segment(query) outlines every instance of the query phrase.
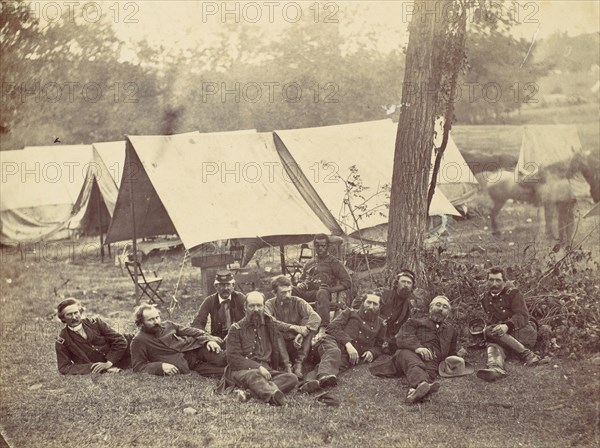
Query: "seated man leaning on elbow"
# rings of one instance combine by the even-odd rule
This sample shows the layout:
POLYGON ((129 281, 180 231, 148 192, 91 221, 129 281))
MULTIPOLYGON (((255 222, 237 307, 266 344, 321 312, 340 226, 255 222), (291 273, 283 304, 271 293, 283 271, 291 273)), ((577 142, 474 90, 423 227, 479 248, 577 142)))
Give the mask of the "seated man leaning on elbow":
POLYGON ((127 340, 124 336, 116 332, 100 318, 82 318, 83 308, 80 302, 72 297, 61 302, 57 308, 57 314, 59 318, 65 325, 56 340, 55 345, 58 369, 61 374, 79 375, 104 372, 113 373, 130 366, 130 359, 127 340))
POLYGON ((134 372, 142 372, 157 375, 168 375, 185 374, 195 371, 201 375, 218 377, 222 375, 226 364, 226 359, 220 347, 221 339, 208 334, 203 330, 195 328, 185 327, 170 321, 162 322, 159 311, 154 305, 142 304, 136 308, 134 314, 135 322, 139 329, 131 343, 131 355, 134 372))

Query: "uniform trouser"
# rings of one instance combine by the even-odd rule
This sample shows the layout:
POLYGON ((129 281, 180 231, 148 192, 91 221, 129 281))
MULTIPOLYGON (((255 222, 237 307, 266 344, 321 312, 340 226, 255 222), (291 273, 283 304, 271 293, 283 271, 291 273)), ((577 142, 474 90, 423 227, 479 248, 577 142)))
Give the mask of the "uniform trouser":
POLYGON ((278 333, 277 338, 277 346, 284 366, 290 366, 293 361, 302 364, 306 358, 311 348, 311 342, 314 334, 311 331, 303 340, 300 350, 297 350, 293 343, 294 341, 295 334, 291 336, 293 339, 289 339, 290 335, 286 334, 278 333))
POLYGON ((302 298, 309 302, 315 302, 315 310, 321 318, 321 326, 327 326, 330 322, 330 312, 331 294, 327 289, 310 290, 300 289, 293 287, 292 294, 302 298))
POLYGON ((196 372, 203 376, 208 376, 221 377, 227 364, 225 352, 217 353, 210 351, 205 347, 204 347, 185 352, 184 356, 191 370, 196 372))
POLYGON ((405 375, 411 388, 416 388, 418 384, 423 381, 432 382, 436 377, 439 362, 435 359, 430 361, 423 361, 421 357, 413 351, 406 349, 399 349, 394 355, 392 359, 394 365, 398 373, 405 375))
POLYGON ((537 339, 537 331, 533 323, 529 322, 527 325, 517 330, 515 330, 500 337, 495 337, 486 335, 486 341, 497 345, 515 354, 520 355, 532 348, 535 344, 537 339))
POLYGON ((318 343, 317 348, 320 359, 320 362, 316 369, 306 375, 306 380, 318 379, 327 375, 337 375, 342 371, 349 369, 351 366, 348 354, 346 350, 342 350, 333 337, 327 335, 318 343))
POLYGON ((232 379, 240 386, 250 390, 253 395, 259 400, 266 402, 270 400, 274 393, 279 390, 284 393, 291 391, 298 384, 298 380, 295 374, 272 371, 266 367, 272 375, 272 379, 268 380, 262 375, 258 369, 232 371, 231 375, 232 379))

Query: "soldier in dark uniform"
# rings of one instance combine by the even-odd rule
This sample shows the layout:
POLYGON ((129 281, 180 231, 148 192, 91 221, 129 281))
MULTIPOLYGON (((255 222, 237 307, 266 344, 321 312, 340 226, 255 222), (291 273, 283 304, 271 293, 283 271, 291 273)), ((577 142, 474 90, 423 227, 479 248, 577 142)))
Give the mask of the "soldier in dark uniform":
POLYGON ((83 308, 80 302, 73 298, 68 298, 60 303, 57 308, 57 314, 60 320, 66 324, 56 340, 55 345, 58 369, 61 374, 81 375, 85 374, 106 372, 111 373, 117 372, 124 368, 130 367, 130 358, 127 338, 115 331, 100 318, 82 318, 83 308))
POLYGON ((307 381, 301 388, 303 391, 312 392, 324 387, 332 387, 337 385, 337 375, 342 371, 346 370, 362 361, 370 363, 382 353, 382 345, 385 332, 385 327, 379 313, 381 297, 371 293, 367 293, 362 296, 364 302, 359 310, 348 308, 341 312, 330 324, 326 329, 326 335, 315 344, 321 359, 317 369, 306 375, 307 381))
POLYGON ((327 235, 323 234, 317 234, 313 241, 315 258, 307 262, 300 277, 301 282, 292 290, 292 295, 297 296, 304 299, 308 302, 316 302, 315 308, 321 319, 321 326, 326 327, 330 321, 330 304, 332 294, 347 290, 352 287, 352 281, 350 276, 341 262, 328 252, 329 248, 329 239, 327 235))
MULTIPOLYGON (((396 340, 396 335, 399 331, 401 327, 407 320, 411 313, 411 299, 414 299, 413 292, 415 285, 415 276, 413 272, 407 269, 401 269, 395 277, 391 289, 384 289, 382 293, 380 313, 386 327, 386 331, 383 346, 384 353, 393 355, 397 351, 396 340)), ((359 309, 362 303, 361 297, 357 297, 352 303, 352 308, 359 309)))
POLYGON ((535 345, 537 337, 537 330, 535 324, 530 321, 528 311, 523 297, 517 289, 508 289, 504 271, 499 268, 492 268, 488 273, 489 291, 482 296, 482 306, 486 316, 486 327, 484 333, 487 344, 487 367, 476 372, 478 377, 490 382, 506 377, 505 365, 506 351, 517 355, 528 366, 536 366, 541 359, 530 349, 535 345))
POLYGON ((223 383, 235 385, 240 388, 238 394, 240 401, 246 401, 248 397, 246 390, 259 400, 278 407, 286 403, 284 394, 294 389, 298 382, 297 376, 292 373, 284 373, 277 370, 280 363, 280 355, 277 340, 278 331, 284 331, 290 328, 289 324, 280 323, 264 312, 265 308, 265 298, 262 293, 255 291, 249 293, 246 299, 246 317, 231 326, 227 339, 226 350, 228 365, 223 378, 223 383))
POLYGON ((221 270, 216 273, 214 284, 217 292, 207 297, 203 302, 191 325, 193 327, 205 330, 210 315, 211 327, 210 332, 214 336, 225 339, 232 324, 242 319, 245 314, 245 295, 234 290, 235 282, 233 275, 229 270, 221 270))

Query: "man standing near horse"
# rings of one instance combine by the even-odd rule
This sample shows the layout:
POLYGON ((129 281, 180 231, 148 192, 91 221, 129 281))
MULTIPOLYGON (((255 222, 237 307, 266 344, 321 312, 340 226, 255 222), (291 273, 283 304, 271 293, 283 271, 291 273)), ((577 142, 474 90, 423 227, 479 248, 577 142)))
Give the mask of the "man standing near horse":
POLYGON ((477 372, 477 376, 485 381, 492 382, 505 377, 507 374, 504 366, 507 352, 515 354, 528 366, 536 366, 541 359, 530 349, 535 345, 537 337, 537 330, 535 324, 530 321, 524 298, 516 288, 508 289, 505 273, 501 268, 492 268, 488 273, 489 290, 483 295, 481 303, 486 316, 487 323, 484 333, 487 344, 487 367, 477 372))

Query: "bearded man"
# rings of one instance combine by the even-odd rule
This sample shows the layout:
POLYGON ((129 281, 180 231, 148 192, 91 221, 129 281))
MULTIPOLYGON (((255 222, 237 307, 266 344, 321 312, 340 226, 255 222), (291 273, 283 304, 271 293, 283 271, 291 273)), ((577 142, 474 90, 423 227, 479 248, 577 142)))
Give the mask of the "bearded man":
POLYGON ((253 291, 246 296, 246 316, 236 323, 232 324, 227 337, 226 351, 228 366, 223 379, 225 383, 232 383, 239 388, 238 396, 241 402, 249 399, 247 391, 257 399, 275 406, 282 406, 285 402, 285 394, 295 388, 298 382, 297 376, 292 373, 285 373, 275 370, 280 363, 280 355, 277 342, 278 331, 285 331, 291 328, 289 324, 280 323, 265 313, 265 297, 261 292, 253 291))
MULTIPOLYGON (((382 293, 381 300, 380 315, 384 321, 386 327, 383 345, 383 352, 392 355, 397 351, 396 340, 396 336, 402 325, 406 322, 410 315, 411 311, 411 301, 415 287, 415 275, 411 270, 403 269, 398 272, 393 281, 391 289, 384 289, 382 293)), ((358 309, 362 304, 362 299, 359 297, 352 302, 352 308, 358 309)))
POLYGON ((428 316, 424 318, 409 318, 396 336, 396 344, 398 348, 392 359, 374 366, 369 370, 373 375, 387 377, 405 375, 409 384, 406 402, 411 404, 420 401, 429 394, 439 390, 440 384, 434 380, 438 373, 439 364, 451 355, 456 355, 457 341, 457 330, 447 322, 451 307, 448 297, 442 296, 436 296, 430 303, 428 316))
POLYGON ((219 344, 223 342, 220 338, 210 335, 203 330, 184 326, 168 321, 162 322, 159 310, 154 305, 142 304, 136 308, 134 314, 135 322, 139 330, 131 342, 131 355, 134 372, 142 372, 157 375, 171 376, 179 374, 186 374, 194 371, 205 376, 222 376, 226 364, 226 359, 219 344))
POLYGON ((316 345, 320 359, 320 363, 315 370, 307 374, 307 380, 301 388, 303 391, 312 392, 322 388, 337 386, 337 377, 340 372, 348 369, 362 361, 369 364, 382 353, 382 347, 385 331, 385 327, 379 313, 381 302, 381 296, 371 293, 367 293, 362 296, 362 304, 359 310, 348 308, 341 312, 326 329, 326 334, 316 345))

